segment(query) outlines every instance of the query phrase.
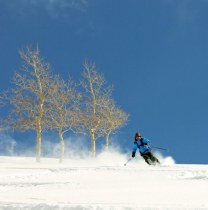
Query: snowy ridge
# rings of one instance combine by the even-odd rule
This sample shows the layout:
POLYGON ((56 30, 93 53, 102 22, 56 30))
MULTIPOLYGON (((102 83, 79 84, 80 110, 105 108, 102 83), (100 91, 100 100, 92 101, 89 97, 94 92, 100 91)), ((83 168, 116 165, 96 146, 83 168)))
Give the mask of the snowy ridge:
POLYGON ((146 210, 170 210, 175 209, 180 210, 184 209, 195 210, 208 210, 208 165, 180 165, 175 163, 170 157, 162 159, 162 166, 153 167, 148 165, 140 158, 132 160, 125 167, 124 164, 128 157, 118 154, 107 156, 103 154, 95 160, 90 159, 82 160, 78 159, 74 160, 66 159, 63 164, 59 164, 57 159, 49 158, 42 158, 41 163, 36 163, 34 158, 24 157, 0 157, 0 209, 8 210, 19 209, 32 209, 37 210, 42 209, 59 210, 57 209, 88 210, 125 210, 137 209, 146 210))
POLYGON ((61 204, 55 205, 48 205, 43 203, 43 204, 34 205, 12 204, 14 205, 6 204, 1 207, 2 210, 15 210, 19 209, 26 210, 133 210, 137 209, 142 210, 184 210, 207 210, 207 208, 168 208, 158 207, 160 208, 154 207, 143 207, 134 205, 130 206, 128 205, 120 207, 120 203, 119 203, 112 205, 105 205, 97 204, 91 205, 81 204, 73 205, 69 204, 65 205, 61 204))

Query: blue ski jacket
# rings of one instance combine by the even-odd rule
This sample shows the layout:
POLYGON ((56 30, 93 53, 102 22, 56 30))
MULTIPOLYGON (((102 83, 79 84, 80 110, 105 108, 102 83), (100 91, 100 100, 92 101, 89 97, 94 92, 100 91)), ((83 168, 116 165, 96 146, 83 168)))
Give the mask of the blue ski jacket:
POLYGON ((148 154, 146 153, 151 152, 151 148, 149 144, 150 142, 150 140, 146 138, 143 138, 143 137, 139 140, 135 140, 132 148, 132 152, 136 153, 137 149, 139 149, 140 154, 148 154))

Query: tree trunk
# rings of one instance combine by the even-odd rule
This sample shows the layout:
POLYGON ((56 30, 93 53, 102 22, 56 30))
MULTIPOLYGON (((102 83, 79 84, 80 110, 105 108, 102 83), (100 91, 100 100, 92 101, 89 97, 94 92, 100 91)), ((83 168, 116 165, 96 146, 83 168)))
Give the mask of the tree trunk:
POLYGON ((41 127, 40 120, 37 121, 37 124, 36 133, 37 131, 36 136, 36 161, 39 162, 40 162, 41 152, 41 127))
POLYGON ((64 158, 64 144, 63 133, 62 128, 59 128, 59 132, 60 144, 60 158, 59 162, 62 163, 64 158))
POLYGON ((37 118, 36 133, 37 131, 36 146, 36 161, 39 162, 40 162, 41 152, 41 143, 42 129, 41 124, 43 113, 43 104, 45 102, 42 102, 41 104, 40 102, 40 107, 39 116, 37 118))
POLYGON ((91 132, 90 136, 91 138, 91 155, 94 159, 96 155, 96 144, 95 139, 94 132, 91 132))
POLYGON ((44 102, 45 102, 43 92, 42 85, 40 77, 40 73, 38 71, 37 64, 35 61, 33 65, 34 69, 34 72, 37 80, 39 96, 40 103, 39 104, 39 113, 37 117, 37 136, 36 153, 36 161, 39 162, 40 162, 41 152, 41 143, 42 127, 41 127, 43 112, 45 111, 43 110, 44 102))
POLYGON ((106 136, 106 141, 105 150, 108 151, 109 147, 109 132, 106 136))

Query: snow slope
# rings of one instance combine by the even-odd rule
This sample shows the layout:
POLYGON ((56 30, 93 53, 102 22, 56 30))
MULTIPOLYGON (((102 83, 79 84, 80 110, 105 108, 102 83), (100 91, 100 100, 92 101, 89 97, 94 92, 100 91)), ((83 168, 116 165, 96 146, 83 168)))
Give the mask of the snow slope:
POLYGON ((74 160, 66 159, 63 164, 59 164, 57 159, 47 158, 42 158, 41 163, 36 163, 35 158, 25 157, 0 157, 0 209, 5 209, 9 210, 18 209, 32 209, 37 210, 41 209, 56 210, 60 209, 85 210, 91 209, 95 210, 107 210, 114 209, 119 210, 128 209, 157 210, 188 209, 203 210, 208 209, 208 165, 182 165, 174 164, 174 161, 170 158, 163 159, 163 165, 155 167, 146 165, 141 158, 134 159, 124 166, 125 161, 129 158, 119 154, 102 154, 95 160, 90 159, 82 160, 78 159, 74 160))

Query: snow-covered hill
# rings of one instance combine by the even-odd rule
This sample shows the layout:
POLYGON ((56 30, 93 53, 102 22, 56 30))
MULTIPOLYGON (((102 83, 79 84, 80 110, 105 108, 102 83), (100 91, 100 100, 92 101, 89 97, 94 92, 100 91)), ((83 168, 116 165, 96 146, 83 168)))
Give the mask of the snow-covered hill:
POLYGON ((36 163, 35 158, 23 157, 0 157, 0 209, 5 209, 9 210, 18 209, 33 209, 37 210, 42 209, 58 210, 62 209, 85 210, 91 209, 96 210, 114 210, 132 209, 153 210, 192 209, 203 210, 208 209, 208 165, 181 165, 175 164, 171 158, 164 158, 162 166, 155 167, 146 165, 140 158, 131 161, 124 167, 127 157, 119 154, 102 154, 95 160, 88 159, 82 160, 78 159, 74 160, 66 159, 63 164, 59 164, 57 159, 47 158, 42 158, 41 163, 36 163))

